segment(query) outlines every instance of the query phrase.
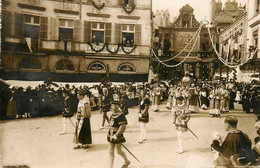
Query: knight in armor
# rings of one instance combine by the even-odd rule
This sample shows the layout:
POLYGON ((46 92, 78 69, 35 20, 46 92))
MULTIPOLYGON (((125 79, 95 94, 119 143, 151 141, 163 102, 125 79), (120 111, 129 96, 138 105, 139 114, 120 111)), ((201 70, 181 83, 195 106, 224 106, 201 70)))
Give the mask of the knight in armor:
POLYGON ((190 119, 190 114, 188 110, 187 109, 184 97, 181 95, 179 95, 176 100, 177 100, 176 109, 176 111, 174 115, 173 124, 175 125, 177 132, 178 141, 179 145, 179 149, 176 152, 180 154, 182 154, 184 152, 183 147, 183 137, 182 139, 183 132, 186 132, 188 128, 187 124, 190 119))

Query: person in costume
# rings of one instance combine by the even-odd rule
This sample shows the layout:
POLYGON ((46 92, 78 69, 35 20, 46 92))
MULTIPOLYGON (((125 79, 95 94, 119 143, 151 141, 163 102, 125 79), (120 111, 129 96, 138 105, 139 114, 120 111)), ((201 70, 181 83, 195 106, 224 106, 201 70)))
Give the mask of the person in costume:
POLYGON ((211 116, 212 114, 212 117, 216 117, 220 116, 220 93, 218 89, 214 86, 213 87, 209 95, 210 105, 210 110, 209 112, 211 116))
POLYGON ((152 96, 152 108, 154 112, 158 112, 159 111, 159 107, 161 96, 161 89, 158 82, 157 84, 156 82, 154 89, 153 87, 152 96))
POLYGON ((175 86, 171 85, 170 86, 168 93, 168 98, 166 106, 166 108, 170 110, 172 108, 173 98, 176 87, 176 84, 175 86))
POLYGON ((138 120, 140 124, 140 137, 138 143, 140 144, 144 141, 146 140, 146 125, 149 121, 149 108, 151 101, 150 103, 149 97, 146 92, 147 91, 141 91, 140 95, 141 97, 140 101, 139 106, 138 120))
POLYGON ((118 154, 123 158, 125 162, 122 168, 127 168, 130 163, 124 151, 122 151, 121 147, 121 143, 122 143, 126 142, 125 138, 123 134, 126 128, 127 122, 127 120, 125 116, 121 111, 119 107, 120 107, 120 104, 119 100, 114 100, 112 103, 111 107, 111 111, 112 113, 110 117, 110 126, 107 137, 107 141, 109 142, 109 148, 110 164, 110 168, 113 168, 114 158, 114 152, 116 147, 116 149, 118 154))
POLYGON ((64 102, 63 113, 62 111, 63 117, 63 130, 60 134, 60 135, 68 133, 66 132, 67 130, 67 125, 68 119, 72 124, 74 127, 72 120, 71 122, 71 117, 74 115, 72 111, 73 101, 71 97, 70 96, 70 92, 68 90, 64 90, 63 92, 64 102))
POLYGON ((250 89, 248 88, 246 88, 243 93, 242 96, 242 103, 243 111, 247 113, 251 112, 250 111, 250 109, 251 103, 250 105, 251 94, 248 90, 250 89))
POLYGON ((222 85, 220 90, 221 96, 221 106, 220 110, 222 113, 229 112, 229 103, 230 95, 228 91, 225 87, 226 86, 222 85))
POLYGON ((186 72, 184 77, 182 79, 182 85, 189 88, 190 86, 191 80, 188 72, 186 72))
POLYGON ((87 148, 88 144, 92 144, 91 128, 90 121, 91 114, 90 99, 87 94, 85 96, 83 92, 79 92, 78 95, 79 102, 78 103, 76 117, 77 121, 76 124, 76 128, 74 141, 77 145, 74 149, 84 148, 85 149, 87 148), (78 144, 80 143, 81 145, 78 144))
POLYGON ((100 128, 100 129, 104 129, 104 125, 106 120, 109 124, 109 119, 107 115, 107 112, 110 111, 111 104, 110 104, 112 97, 111 99, 111 94, 108 93, 108 89, 107 88, 103 88, 103 94, 101 100, 101 104, 102 120, 102 124, 100 128))
POLYGON ((184 97, 181 95, 179 95, 176 100, 177 100, 176 111, 174 115, 173 124, 175 125, 177 132, 178 141, 179 145, 179 149, 176 152, 180 154, 182 154, 184 152, 183 147, 183 137, 182 139, 183 132, 186 132, 188 128, 187 124, 190 119, 190 115, 189 111, 188 111, 186 106, 184 97))
POLYGON ((192 84, 190 89, 189 90, 189 96, 190 94, 189 99, 189 109, 191 113, 197 113, 198 109, 198 92, 196 88, 195 89, 195 84, 192 84))
POLYGON ((200 102, 201 108, 205 110, 206 109, 208 108, 209 104, 208 95, 209 97, 209 92, 206 86, 204 85, 206 84, 203 84, 201 89, 200 90, 199 94, 200 98, 200 102))

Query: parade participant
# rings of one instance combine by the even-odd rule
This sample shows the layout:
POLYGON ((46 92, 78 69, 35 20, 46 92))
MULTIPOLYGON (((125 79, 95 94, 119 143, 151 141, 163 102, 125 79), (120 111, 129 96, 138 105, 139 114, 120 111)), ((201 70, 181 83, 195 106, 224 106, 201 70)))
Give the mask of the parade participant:
POLYGON ((106 121, 109 123, 109 119, 107 115, 107 113, 110 109, 111 105, 110 103, 112 99, 111 95, 108 93, 108 89, 107 88, 103 88, 103 94, 101 100, 101 109, 100 109, 102 113, 102 124, 100 128, 101 129, 99 130, 104 129, 105 120, 106 121))
POLYGON ((230 95, 228 91, 225 87, 226 86, 222 85, 220 90, 221 96, 221 106, 220 111, 223 113, 229 112, 229 103, 230 95))
POLYGON ((189 101, 189 111, 192 113, 197 113, 198 107, 198 92, 196 88, 195 89, 195 84, 191 84, 191 88, 189 90, 189 96, 190 94, 189 101))
POLYGON ((141 94, 140 92, 141 99, 139 105, 139 111, 138 116, 139 116, 138 120, 140 124, 140 137, 138 143, 140 144, 144 141, 146 140, 146 123, 150 122, 149 121, 149 108, 151 101, 150 103, 149 97, 146 92, 147 91, 141 91, 141 94))
POLYGON ((75 134, 74 141, 77 145, 74 149, 84 148, 85 149, 87 148, 88 144, 92 144, 91 129, 90 120, 91 114, 90 99, 88 95, 85 95, 84 97, 84 93, 82 91, 78 93, 78 98, 79 100, 77 108, 76 118, 77 120, 76 125, 76 129, 75 134), (77 144, 80 143, 81 145, 77 144))
POLYGON ((68 133, 66 132, 67 130, 67 121, 70 120, 70 121, 74 127, 72 120, 71 122, 71 118, 73 115, 72 111, 73 101, 70 97, 70 92, 68 90, 64 90, 63 92, 64 102, 64 106, 62 114, 63 114, 63 131, 59 134, 62 135, 68 133))
POLYGON ((212 115, 213 117, 217 117, 220 116, 220 93, 218 89, 214 86, 213 87, 209 95, 210 103, 210 113, 209 111, 210 115, 212 115))
POLYGON ((124 89, 121 89, 120 92, 121 92, 120 97, 120 108, 125 116, 126 115, 129 113, 128 108, 128 103, 129 99, 124 89))
POLYGON ((203 84, 201 89, 200 90, 199 94, 200 98, 200 102, 201 108, 205 110, 209 106, 209 102, 208 98, 209 94, 209 90, 207 89, 205 84, 203 84))
POLYGON ((233 166, 242 166, 242 163, 245 163, 249 154, 253 154, 254 156, 254 151, 251 150, 251 141, 246 134, 241 131, 237 129, 237 125, 238 121, 236 117, 234 116, 226 116, 224 120, 224 124, 225 128, 228 133, 225 139, 222 144, 221 146, 219 140, 214 140, 211 146, 213 149, 219 152, 219 156, 214 162, 215 166, 224 166, 228 167, 233 166), (241 160, 239 160, 239 158, 243 158, 241 157, 245 157, 241 160))
POLYGON ((241 103, 241 94, 239 90, 236 92, 236 96, 235 99, 236 103, 241 103))
POLYGON ((170 110, 172 107, 173 98, 175 89, 176 89, 176 84, 173 88, 173 84, 172 86, 171 84, 168 92, 168 96, 169 94, 166 106, 166 108, 170 110))
POLYGON ((186 87, 190 87, 190 84, 191 80, 189 76, 189 74, 190 73, 186 72, 184 77, 182 79, 182 85, 186 87))
POLYGON ((232 87, 229 92, 230 92, 230 98, 229 105, 229 109, 232 110, 234 109, 234 104, 236 96, 236 93, 233 87, 232 87))
POLYGON ((242 102, 243 112, 249 113, 250 111, 250 103, 251 95, 248 90, 248 88, 246 88, 243 93, 242 96, 242 102))
POLYGON ((159 111, 159 107, 161 94, 161 89, 158 82, 157 84, 156 82, 154 89, 153 87, 152 96, 152 108, 154 112, 158 112, 159 111))
POLYGON ((185 104, 185 102, 184 97, 179 95, 176 100, 177 100, 176 111, 174 115, 173 123, 175 126, 177 131, 177 135, 179 144, 179 150, 176 151, 177 153, 182 154, 184 152, 183 147, 183 137, 182 139, 183 132, 186 132, 188 127, 187 124, 190 119, 190 115, 185 104))
POLYGON ((107 141, 109 142, 109 146, 110 164, 110 168, 113 168, 114 158, 114 152, 116 147, 116 149, 118 154, 123 158, 125 162, 122 168, 127 168, 130 163, 124 151, 122 151, 121 147, 121 143, 127 142, 126 141, 123 134, 126 128, 127 122, 127 120, 124 114, 120 111, 119 107, 120 105, 119 101, 116 101, 116 100, 112 102, 111 109, 112 113, 110 119, 110 126, 107 137, 107 141))

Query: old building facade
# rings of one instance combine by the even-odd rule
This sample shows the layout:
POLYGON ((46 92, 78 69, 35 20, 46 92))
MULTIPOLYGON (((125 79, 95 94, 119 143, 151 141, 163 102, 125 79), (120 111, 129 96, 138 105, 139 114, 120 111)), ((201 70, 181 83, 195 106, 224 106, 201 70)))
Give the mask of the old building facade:
POLYGON ((259 74, 260 70, 260 39, 259 41, 260 33, 260 0, 247 0, 248 21, 247 38, 247 48, 252 48, 252 47, 256 50, 256 54, 253 57, 250 64, 248 64, 245 68, 245 70, 247 70, 253 73, 258 72, 259 74))
POLYGON ((72 0, 18 0, 16 1, 8 0, 3 1, 2 22, 2 31, 1 74, 4 79, 43 80, 50 77, 54 80, 59 81, 99 81, 108 76, 111 81, 147 81, 148 75, 152 27, 151 23, 152 11, 152 0, 146 0, 139 1, 135 0, 72 0))
MULTIPOLYGON (((187 72, 195 79, 200 79, 204 80, 209 79, 213 76, 215 70, 210 67, 214 66, 215 53, 211 44, 207 27, 205 25, 203 26, 196 42, 195 37, 187 47, 187 45, 199 28, 202 22, 197 21, 193 13, 194 9, 189 5, 187 4, 179 10, 179 15, 172 25, 167 27, 159 27, 159 32, 157 36, 160 42, 154 43, 153 47, 158 55, 160 56, 161 60, 165 60, 175 56, 175 58, 166 64, 172 65, 177 64, 185 59, 185 61, 180 65, 176 67, 170 68, 159 63, 154 63, 155 68, 159 74, 162 74, 161 78, 165 79, 180 78, 187 72), (189 52, 191 52, 189 57, 186 60, 185 58, 189 52), (196 43, 193 49, 192 48, 192 44, 196 43)), ((216 42, 216 34, 215 29, 211 28, 210 27, 210 31, 213 37, 214 42, 216 42)), ((156 33, 155 38, 156 40, 156 33)))

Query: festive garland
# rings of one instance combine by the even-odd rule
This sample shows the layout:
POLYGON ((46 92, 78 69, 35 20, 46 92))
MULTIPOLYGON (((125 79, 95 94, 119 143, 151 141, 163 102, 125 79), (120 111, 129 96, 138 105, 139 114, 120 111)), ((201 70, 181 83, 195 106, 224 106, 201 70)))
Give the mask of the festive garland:
POLYGON ((120 44, 118 44, 117 49, 115 51, 111 51, 108 46, 108 43, 104 43, 106 44, 107 51, 112 54, 116 54, 119 50, 120 46, 120 44))
POLYGON ((136 48, 138 46, 134 44, 132 49, 130 50, 132 51, 128 51, 130 52, 125 51, 124 46, 121 44, 122 51, 126 54, 129 54, 127 55, 131 54, 136 48))
POLYGON ((105 2, 104 4, 103 2, 101 6, 95 5, 97 4, 93 1, 95 0, 91 0, 92 4, 96 9, 100 10, 105 6, 105 2))
POLYGON ((182 64, 190 55, 191 51, 194 49, 195 45, 197 42, 198 41, 200 32, 201 32, 202 26, 200 26, 199 29, 197 36, 193 45, 192 48, 184 59, 180 62, 174 65, 169 65, 165 63, 161 60, 160 59, 155 53, 153 49, 152 50, 153 54, 157 60, 157 62, 158 62, 165 66, 169 68, 173 68, 178 66, 182 64))
POLYGON ((135 5, 132 6, 130 10, 127 9, 131 7, 127 7, 124 5, 122 5, 123 8, 126 13, 130 14, 134 11, 135 7, 135 5))
POLYGON ((92 51, 99 52, 103 51, 106 46, 107 45, 103 44, 102 48, 98 50, 97 50, 93 47, 92 43, 89 42, 88 44, 91 48, 92 51))

